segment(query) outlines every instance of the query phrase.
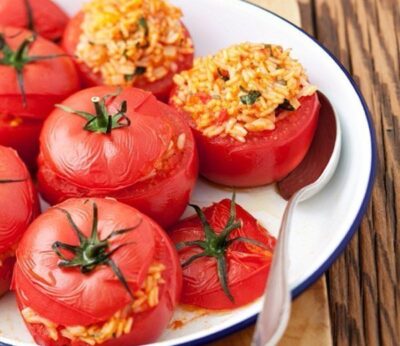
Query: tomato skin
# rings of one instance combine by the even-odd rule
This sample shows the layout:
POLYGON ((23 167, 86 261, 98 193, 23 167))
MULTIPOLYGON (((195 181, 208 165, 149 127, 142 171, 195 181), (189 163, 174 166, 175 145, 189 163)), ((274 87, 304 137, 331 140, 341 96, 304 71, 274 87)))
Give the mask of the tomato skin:
MULTIPOLYGON (((77 242, 75 234, 65 217, 57 208, 51 208, 43 214, 30 226, 17 251, 17 263, 14 275, 13 287, 16 292, 19 309, 29 306, 42 316, 60 325, 59 330, 64 326, 77 325, 87 326, 96 323, 102 323, 131 301, 128 294, 109 267, 101 265, 89 274, 83 274, 77 269, 60 269, 57 264, 59 259, 51 249, 51 244, 55 239, 72 244, 77 242), (50 303, 53 309, 47 309, 50 303)), ((58 206, 70 212, 74 221, 87 237, 91 231, 92 215, 90 211, 93 203, 97 203, 99 219, 99 236, 102 240, 113 230, 138 225, 137 229, 114 238, 111 245, 116 247, 125 243, 111 258, 119 266, 133 291, 140 287, 146 276, 150 263, 163 263, 166 269, 161 273, 165 283, 159 287, 159 302, 157 306, 144 312, 135 314, 132 332, 120 338, 112 339, 104 343, 105 346, 128 345, 139 345, 154 341, 166 327, 181 294, 182 274, 175 249, 165 232, 153 221, 133 208, 111 199, 88 199, 71 199, 58 206)), ((60 339, 56 342, 50 339, 44 329, 37 325, 27 325, 33 336, 40 345, 53 346, 65 345, 82 346, 87 344, 83 342, 74 342, 59 335, 60 339)))
POLYGON ((0 183, 0 259, 2 254, 12 254, 5 258, 0 266, 0 296, 7 292, 10 285, 10 281, 15 259, 12 255, 14 249, 30 223, 39 214, 39 207, 37 195, 26 167, 13 149, 0 146, 0 180, 15 180, 26 179, 20 182, 0 183))
MULTIPOLYGON (((16 69, 7 65, 0 65, 0 74, 2 77, 0 80, 0 114, 41 119, 46 118, 49 113, 53 108, 55 103, 59 103, 68 96, 78 90, 80 86, 78 74, 71 58, 67 57, 57 57, 59 58, 48 59, 26 64, 23 70, 23 76, 26 98, 26 105, 24 105, 20 88, 18 84, 16 69)), ((66 54, 63 50, 55 44, 39 36, 38 36, 29 49, 29 55, 36 56, 61 55, 66 54)), ((0 30, 6 39, 7 44, 15 51, 25 38, 33 36, 28 30, 12 27, 0 27, 0 30)))
MULTIPOLYGON (((80 12, 72 18, 68 24, 65 30, 62 42, 62 46, 66 52, 73 56, 75 55, 76 47, 79 42, 79 39, 82 32, 81 25, 84 18, 84 14, 80 12)), ((153 82, 149 82, 145 80, 140 80, 133 86, 148 91, 155 95, 160 101, 167 102, 170 93, 173 86, 173 77, 175 73, 170 72, 163 79, 153 82)), ((93 73, 91 69, 86 64, 76 61, 82 82, 85 87, 91 87, 101 85, 103 84, 101 76, 99 73, 93 73)), ((177 61, 177 65, 178 67, 176 73, 189 69, 193 66, 194 53, 183 55, 181 60, 177 61)), ((190 36, 189 32, 186 30, 187 35, 190 36)))
MULTIPOLYGON (((13 67, 5 65, 0 65, 0 145, 10 146, 17 150, 31 171, 35 170, 39 144, 38 139, 43 120, 50 112, 54 106, 72 93, 79 89, 79 78, 73 62, 69 57, 58 57, 58 58, 43 60, 27 64, 23 67, 23 78, 26 97, 26 104, 24 105, 23 99, 17 79, 17 73, 13 67)), ((29 55, 42 56, 66 54, 57 45, 38 36, 29 49, 29 55)), ((31 32, 20 28, 12 27, 4 27, 0 26, 0 30, 4 35, 9 46, 14 50, 18 47, 25 38, 33 36, 31 32)), ((7 5, 10 1, 0 4, 0 12, 3 5, 7 5)), ((19 0, 11 4, 17 4, 19 0)))
MULTIPOLYGON (((128 115, 132 122, 130 128, 115 129, 110 136, 82 131, 85 121, 78 116, 58 110, 54 111, 46 122, 41 135, 41 151, 38 161, 39 165, 38 176, 39 188, 44 198, 52 205, 72 197, 113 197, 136 208, 153 218, 163 227, 170 226, 178 220, 187 205, 197 177, 198 169, 198 158, 193 136, 184 119, 172 108, 159 102, 150 94, 138 89, 128 88, 115 100, 116 104, 126 99, 128 103, 128 115), (165 149, 165 145, 180 133, 186 135, 185 148, 182 153, 171 158, 172 167, 151 178, 142 180, 153 168, 158 158, 156 150, 161 145, 160 152, 165 149), (151 149, 153 160, 147 156, 141 151, 151 149), (141 127, 152 128, 151 132, 142 133, 141 127), (87 159, 94 152, 97 152, 92 162, 87 159), (66 152, 66 148, 79 148, 74 151, 66 152), (60 141, 59 138, 67 138, 68 142, 60 141), (105 153, 116 152, 111 156, 105 153), (171 211, 170 205, 174 205, 171 211), (79 145, 85 143, 84 147, 79 145), (146 141, 141 140, 146 137, 146 141)), ((89 104, 91 96, 96 95, 101 96, 115 91, 114 87, 96 87, 79 92, 65 101, 70 107, 93 112, 93 106, 89 104)))
POLYGON ((0 298, 6 293, 9 291, 12 275, 14 265, 15 261, 15 257, 9 257, 3 261, 2 265, 0 265, 0 298))
POLYGON ((17 180, 24 179, 22 182, 0 183, 0 253, 6 252, 16 245, 32 220, 38 215, 39 211, 38 197, 26 167, 19 157, 15 150, 6 147, 0 146, 0 180, 7 179, 17 180))
MULTIPOLYGON (((55 41, 61 38, 65 27, 68 22, 68 16, 62 11, 60 7, 50 0, 29 0, 32 11, 35 29, 38 34, 49 40, 55 41)), ((0 3, 0 26, 11 26, 28 29, 28 22, 27 9, 24 0, 2 0, 0 3)))
POLYGON ((0 115, 0 145, 14 148, 18 153, 21 158, 33 173, 37 167, 37 156, 39 152, 39 144, 38 140, 42 126, 42 121, 28 118, 12 118, 0 115), (14 120, 18 123, 15 125, 9 124, 14 120))
MULTIPOLYGON (((237 220, 242 220, 243 226, 231 234, 230 239, 240 236, 250 238, 263 243, 268 250, 261 249, 255 246, 240 242, 236 242, 227 249, 226 257, 228 272, 228 286, 234 298, 234 302, 230 301, 223 291, 218 277, 216 259, 211 257, 203 257, 194 261, 183 269, 183 285, 181 303, 217 310, 235 308, 250 303, 263 294, 272 259, 272 252, 275 245, 275 239, 248 213, 240 206, 236 205, 237 220)), ((193 216, 181 221, 168 232, 174 244, 184 241, 204 240, 204 230, 197 216, 193 216)), ((220 233, 226 224, 229 216, 230 201, 226 199, 203 210, 208 221, 216 233, 220 233)), ((179 256, 182 263, 193 255, 202 252, 199 247, 188 247, 179 251, 179 256)))
POLYGON ((224 185, 240 187, 250 187, 263 185, 278 181, 288 175, 302 160, 306 154, 311 144, 318 120, 320 106, 317 94, 300 99, 302 105, 290 114, 281 113, 284 118, 276 123, 276 128, 272 131, 268 131, 257 133, 249 133, 246 138, 246 143, 241 143, 228 136, 224 138, 219 136, 211 138, 205 136, 191 124, 199 153, 200 163, 200 173, 209 180, 224 185))
MULTIPOLYGON (((194 186, 196 182, 198 171, 198 161, 197 152, 194 147, 186 156, 183 160, 188 162, 188 164, 167 177, 159 179, 154 183, 140 183, 128 188, 109 194, 105 194, 101 197, 111 196, 122 202, 132 206, 141 211, 155 220, 163 227, 168 227, 177 222, 184 211, 190 198, 194 186), (171 204, 175 207, 170 208, 171 204)), ((71 185, 55 173, 46 163, 41 155, 39 157, 39 164, 40 168, 37 176, 41 193, 45 200, 53 204, 59 203, 67 198, 91 196, 100 195, 94 190, 90 190, 71 185)))

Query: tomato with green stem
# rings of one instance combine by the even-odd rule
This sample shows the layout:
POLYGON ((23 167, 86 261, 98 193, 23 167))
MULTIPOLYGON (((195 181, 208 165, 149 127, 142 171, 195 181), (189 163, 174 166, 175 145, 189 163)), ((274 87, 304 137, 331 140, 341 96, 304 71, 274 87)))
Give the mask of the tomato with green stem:
POLYGON ((66 100, 54 110, 45 123, 41 135, 38 176, 39 188, 44 198, 52 205, 72 197, 113 197, 138 209, 153 218, 162 226, 169 226, 176 222, 182 214, 188 202, 197 177, 198 161, 196 149, 190 128, 174 109, 160 102, 150 93, 134 88, 120 89, 106 86, 86 89, 75 94, 66 100))
POLYGON ((108 345, 138 345, 154 341, 167 326, 179 298, 181 287, 181 271, 175 249, 164 231, 152 220, 135 209, 112 199, 82 198, 69 200, 46 211, 31 224, 17 250, 17 259, 13 287, 16 292, 18 303, 28 327, 36 341, 42 345, 86 345, 84 332, 73 338, 66 332, 70 326, 78 326, 83 330, 102 326, 113 318, 122 321, 132 318, 133 324, 117 337, 117 332, 105 334, 101 344, 108 345), (146 303, 141 310, 134 310, 139 296, 137 292, 147 286, 148 276, 154 274, 155 268, 159 268, 157 286, 157 296, 154 304, 146 303), (27 308, 56 325, 57 336, 52 338, 42 324, 30 321, 24 312, 27 308))
POLYGON ((209 309, 229 309, 241 306, 251 302, 263 294, 275 244, 275 239, 259 224, 257 220, 236 203, 234 194, 232 200, 225 199, 203 210, 197 206, 191 205, 195 210, 197 215, 183 220, 171 229, 169 234, 178 251, 183 271, 183 288, 181 302, 209 309))
POLYGON ((0 296, 8 291, 14 262, 14 252, 17 245, 23 234, 32 220, 37 216, 39 209, 37 195, 26 167, 13 149, 0 146, 0 296))
POLYGON ((60 39, 68 22, 68 17, 59 6, 50 0, 2 0, 0 3, 0 26, 9 26, 27 29, 38 34, 47 39, 52 41, 56 41, 60 39))
POLYGON ((30 168, 34 168, 38 146, 38 135, 43 121, 53 108, 54 104, 61 101, 72 93, 79 89, 79 79, 72 60, 56 45, 26 30, 10 27, 0 27, 0 145, 9 145, 16 149, 30 168))

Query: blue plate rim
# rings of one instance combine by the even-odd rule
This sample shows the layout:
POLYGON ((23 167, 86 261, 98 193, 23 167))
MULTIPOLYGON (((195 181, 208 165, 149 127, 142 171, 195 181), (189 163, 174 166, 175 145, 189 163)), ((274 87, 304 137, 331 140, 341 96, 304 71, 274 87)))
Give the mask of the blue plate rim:
MULTIPOLYGON (((359 226, 365 213, 370 200, 376 174, 377 158, 377 152, 375 132, 371 114, 364 98, 358 86, 350 74, 340 61, 323 45, 315 38, 299 27, 281 16, 247 0, 237 0, 260 9, 273 15, 279 18, 304 34, 313 41, 328 54, 333 61, 343 72, 353 87, 363 107, 369 128, 371 141, 371 166, 367 190, 356 217, 346 235, 334 251, 322 265, 318 269, 299 285, 292 290, 292 297, 296 298, 324 274, 343 251, 355 233, 359 226)), ((177 346, 193 346, 202 345, 219 339, 241 330, 251 325, 256 321, 258 314, 256 314, 240 322, 225 329, 198 339, 187 342, 177 344, 177 346)), ((4 343, 0 342, 0 346, 13 346, 4 343)))
MULTIPOLYGON (((279 18, 304 34, 324 50, 333 61, 343 72, 350 82, 358 97, 362 105, 367 121, 369 129, 371 142, 371 166, 367 189, 362 202, 354 220, 350 228, 340 243, 333 252, 319 268, 305 280, 292 290, 292 298, 296 298, 309 287, 326 272, 333 263, 341 254, 354 235, 360 224, 368 206, 372 193, 376 174, 377 160, 377 151, 375 130, 371 114, 367 104, 358 86, 355 82, 351 75, 339 60, 322 44, 314 37, 309 34, 304 30, 281 16, 259 5, 252 3, 247 0, 237 0, 271 14, 279 18)), ((231 334, 239 331, 253 324, 257 319, 258 313, 252 316, 223 330, 214 333, 191 341, 177 344, 180 346, 192 346, 203 345, 227 336, 231 334)))

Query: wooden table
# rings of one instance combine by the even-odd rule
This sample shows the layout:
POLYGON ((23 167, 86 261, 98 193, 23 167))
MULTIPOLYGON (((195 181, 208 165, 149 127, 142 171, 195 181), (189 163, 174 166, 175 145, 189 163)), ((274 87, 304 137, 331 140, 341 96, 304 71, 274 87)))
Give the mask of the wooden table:
MULTIPOLYGON (((400 345, 400 81, 400 0, 298 0, 303 28, 327 47, 344 65, 352 75, 362 91, 373 117, 376 129, 379 159, 375 186, 368 210, 358 231, 345 251, 334 264, 326 275, 327 287, 323 278, 295 301, 289 327, 280 345, 331 345, 350 346, 363 345, 400 345), (324 303, 329 297, 329 305, 324 303)), ((243 346, 251 344, 252 326, 244 330, 210 345, 215 346, 243 346)), ((275 0, 276 6, 284 9, 292 0, 275 0)), ((273 0, 252 0, 267 5, 273 0)))

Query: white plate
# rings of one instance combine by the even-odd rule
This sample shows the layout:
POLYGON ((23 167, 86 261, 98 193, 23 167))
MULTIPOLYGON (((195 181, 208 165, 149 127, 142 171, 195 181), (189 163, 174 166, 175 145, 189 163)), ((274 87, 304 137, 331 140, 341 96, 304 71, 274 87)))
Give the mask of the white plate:
MULTIPOLYGON (((321 91, 327 95, 338 113, 342 125, 343 137, 342 155, 338 169, 330 184, 318 195, 300 205, 296 212, 290 247, 291 262, 290 267, 290 283, 295 297, 319 277, 342 251, 359 225, 371 192, 375 167, 375 145, 372 126, 366 105, 350 76, 328 51, 300 29, 281 18, 265 10, 240 0, 176 0, 171 1, 182 8, 185 16, 184 21, 193 36, 197 56, 212 53, 231 44, 246 41, 276 43, 293 49, 293 55, 299 59, 307 69, 311 81, 319 87, 321 91)), ((201 344, 235 331, 254 321, 262 303, 258 301, 243 308, 226 313, 208 313, 204 315, 182 311, 177 311, 173 319, 186 320, 186 324, 177 330, 167 329, 156 345, 201 344)), ((241 191, 238 195, 238 202, 254 215, 275 235, 285 206, 285 201, 278 196, 273 186, 241 191)), ((0 303, 0 342, 16 345, 34 345, 18 313, 12 294, 8 294, 0 303)), ((203 206, 230 196, 230 192, 219 189, 200 181, 197 186, 192 201, 203 206)), ((68 13, 73 14, 81 7, 82 0, 56 0, 68 13)))

